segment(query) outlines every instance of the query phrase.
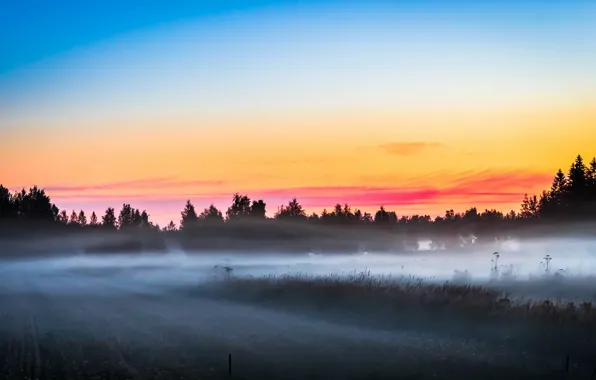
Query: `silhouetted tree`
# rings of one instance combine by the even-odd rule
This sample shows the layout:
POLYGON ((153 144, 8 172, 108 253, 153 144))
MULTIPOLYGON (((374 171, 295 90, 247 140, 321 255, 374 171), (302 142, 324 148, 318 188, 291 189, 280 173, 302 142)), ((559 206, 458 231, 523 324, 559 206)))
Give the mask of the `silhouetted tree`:
POLYGON ((143 220, 140 211, 137 209, 133 209, 132 224, 133 227, 141 227, 143 223, 143 220))
POLYGON ((145 211, 147 210, 143 210, 140 215, 140 227, 145 228, 149 228, 153 227, 152 223, 149 220, 149 214, 145 211))
POLYGON ((521 207, 520 217, 523 219, 532 219, 538 216, 538 200, 536 196, 528 197, 527 192, 524 196, 521 207))
POLYGON ((188 199, 184 209, 181 213, 180 230, 184 231, 188 231, 192 229, 197 227, 198 223, 198 217, 194 206, 188 199))
POLYGON ((319 220, 323 223, 325 224, 330 222, 332 218, 331 214, 329 213, 328 212, 326 208, 325 207, 321 213, 319 220))
POLYGON ((251 206, 250 199, 248 196, 237 193, 233 195, 233 201, 231 206, 228 209, 226 213, 226 220, 231 221, 238 220, 244 218, 249 217, 251 213, 251 206))
POLYGON ((596 215, 596 157, 591 160, 588 168, 587 169, 588 190, 587 192, 588 194, 587 199, 589 203, 589 209, 592 216, 596 215))
POLYGON ((174 222, 172 221, 170 221, 169 224, 164 227, 163 230, 164 231, 170 232, 178 230, 174 222))
POLYGON ((70 216, 69 224, 73 226, 78 226, 79 224, 78 220, 78 216, 76 212, 73 210, 70 216))
POLYGON ((62 210, 59 214, 58 218, 58 222, 61 224, 66 225, 69 223, 69 218, 66 210, 62 210))
POLYGON ((117 221, 114 208, 107 208, 103 217, 102 218, 102 224, 103 228, 108 229, 116 229, 117 225, 117 221))
POLYGON ((18 214, 18 209, 13 199, 12 195, 8 189, 1 185, 0 186, 0 220, 13 220, 13 221, 17 218, 18 214))
POLYGON ((44 222, 51 222, 55 221, 59 210, 51 202, 50 198, 46 195, 44 190, 34 186, 27 193, 24 188, 22 191, 15 194, 13 201, 17 208, 18 216, 21 220, 44 222))
POLYGON ((298 199, 294 198, 285 206, 281 205, 275 215, 275 219, 288 220, 306 220, 306 214, 302 206, 297 200, 298 199))
MULTIPOLYGON (((567 202, 568 198, 567 196, 568 186, 567 179, 561 169, 559 169, 553 180, 549 191, 543 191, 539 198, 537 206, 538 214, 541 218, 549 219, 558 218, 562 218, 567 210, 567 202)), ((526 213, 529 212, 530 200, 529 198, 522 203, 522 210, 525 206, 526 213)))
POLYGON ((340 224, 344 221, 344 216, 343 209, 341 204, 337 203, 334 207, 334 209, 331 214, 331 216, 334 222, 340 224))
MULTIPOLYGON (((135 220, 135 211, 130 204, 123 204, 123 205, 118 217, 118 228, 121 230, 129 228, 134 226, 135 220)), ((140 220, 140 215, 139 218, 140 220)))
POLYGON ((250 211, 251 218, 260 219, 262 220, 266 218, 266 203, 262 200, 255 201, 253 200, 250 211))
POLYGON ((92 227, 96 227, 98 224, 98 219, 94 211, 93 211, 90 218, 89 225, 92 227))
POLYGON ((318 214, 314 212, 307 217, 308 222, 316 223, 320 221, 320 218, 318 214))
POLYGON ((354 220, 357 222, 361 222, 363 217, 362 211, 360 209, 356 209, 353 214, 354 216, 354 220))
POLYGON ((78 215, 78 222, 81 227, 83 227, 87 226, 87 219, 85 214, 83 210, 80 210, 80 211, 78 215))
POLYGON ((216 208, 212 203, 209 207, 204 209, 199 216, 198 219, 201 220, 204 225, 222 225, 224 222, 224 220, 222 212, 216 208))
POLYGON ((366 212, 362 215, 362 220, 366 225, 374 223, 374 218, 370 213, 366 212))
POLYGON ((393 225, 397 223, 397 215, 393 212, 389 212, 383 207, 385 206, 381 206, 379 210, 375 213, 374 222, 375 224, 379 225, 388 226, 393 225))
POLYGON ((559 169, 554 178, 551 187, 550 191, 551 195, 555 197, 560 198, 565 196, 568 190, 568 184, 567 179, 561 169, 559 169))
POLYGON ((590 162, 587 171, 588 185, 590 189, 589 193, 594 194, 596 194, 596 157, 594 157, 590 162))
POLYGON ((567 196, 572 218, 584 218, 586 209, 584 209, 587 199, 588 182, 586 176, 587 170, 580 154, 576 159, 569 169, 568 178, 568 187, 567 196))

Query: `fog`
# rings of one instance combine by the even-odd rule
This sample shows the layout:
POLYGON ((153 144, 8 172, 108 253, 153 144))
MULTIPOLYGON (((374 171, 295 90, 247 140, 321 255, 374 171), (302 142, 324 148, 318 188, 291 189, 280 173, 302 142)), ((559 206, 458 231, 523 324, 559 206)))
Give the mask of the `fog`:
MULTIPOLYGON (((502 242, 499 246, 481 247, 476 250, 454 253, 439 251, 422 250, 400 254, 390 254, 379 252, 359 252, 342 255, 300 254, 266 254, 219 252, 195 254, 172 248, 168 253, 146 254, 81 254, 24 259, 13 259, 0 261, 0 291, 7 292, 85 293, 90 292, 161 292, 171 287, 190 286, 220 278, 224 275, 223 269, 214 267, 230 266, 234 276, 261 276, 291 274, 300 274, 310 276, 334 274, 340 276, 355 272, 370 271, 371 275, 390 276, 396 278, 407 276, 431 282, 458 281, 505 288, 514 296, 557 297, 562 295, 546 292, 542 294, 535 289, 525 294, 526 287, 529 283, 544 280, 546 269, 545 255, 550 255, 549 265, 551 273, 559 274, 556 286, 560 288, 571 287, 575 290, 580 282, 591 282, 592 276, 596 279, 596 239, 561 239, 521 241, 515 240, 502 242), (497 267, 499 276, 490 271, 497 267)), ((587 289, 577 295, 593 299, 596 290, 587 289)))
MULTIPOLYGON (((235 277, 298 274, 310 276, 368 271, 373 275, 421 278, 425 281, 466 281, 504 289, 515 297, 551 297, 592 299, 596 288, 591 276, 596 275, 596 243, 589 239, 554 239, 527 241, 511 241, 466 252, 422 251, 399 254, 376 252, 351 252, 343 255, 297 254, 260 254, 232 252, 194 253, 173 249, 164 254, 74 254, 41 258, 0 260, 0 336, 7 342, 22 338, 32 343, 31 375, 43 372, 43 366, 33 364, 48 359, 60 364, 67 361, 96 363, 95 374, 104 362, 94 357, 116 355, 117 368, 130 376, 148 376, 144 368, 178 367, 186 377, 195 365, 205 366, 195 370, 220 375, 226 371, 227 353, 235 353, 237 370, 257 378, 287 372, 307 376, 314 373, 345 378, 389 374, 418 374, 433 378, 464 376, 479 370, 499 371, 509 378, 523 369, 535 373, 559 367, 559 351, 552 356, 536 355, 509 343, 495 345, 479 337, 473 339, 431 333, 424 329, 387 331, 370 326, 343 325, 308 313, 292 313, 218 299, 194 297, 187 293, 174 291, 183 288, 190 289, 225 278, 227 265, 235 277), (548 254, 553 258, 549 263, 553 273, 564 268, 563 274, 555 279, 546 275, 543 258, 548 254), (498 251, 497 269, 514 268, 506 277, 490 275, 498 251), (454 276, 455 271, 467 271, 466 277, 454 276)), ((12 343, 5 343, 0 354, 10 356, 12 343)))

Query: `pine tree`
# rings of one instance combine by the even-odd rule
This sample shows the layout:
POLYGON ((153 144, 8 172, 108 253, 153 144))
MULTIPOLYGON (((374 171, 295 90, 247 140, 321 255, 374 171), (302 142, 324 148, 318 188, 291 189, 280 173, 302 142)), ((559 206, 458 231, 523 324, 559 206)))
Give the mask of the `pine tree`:
POLYGON ((527 192, 524 196, 521 207, 520 215, 519 216, 523 219, 530 219, 534 218, 538 216, 538 200, 536 196, 528 197, 527 192))
POLYGON ((18 210, 14 201, 13 197, 8 188, 3 187, 5 186, 0 185, 0 220, 15 220, 18 215, 18 210))
POLYGON ((57 209, 51 202, 50 197, 46 195, 44 190, 37 187, 38 186, 34 186, 27 191, 23 189, 12 196, 12 202, 20 219, 24 220, 40 222, 55 222, 57 209))
POLYGON ((540 203, 547 203, 545 204, 541 204, 540 208, 541 214, 542 214, 548 217, 563 218, 568 211, 568 200, 569 184, 567 178, 560 168, 553 179, 550 191, 546 193, 545 199, 540 203))
POLYGON ((152 227, 152 223, 149 220, 149 214, 144 209, 140 215, 140 222, 141 220, 140 226, 144 228, 147 228, 152 227))
POLYGON ((94 211, 93 211, 91 215, 89 225, 92 227, 96 227, 98 224, 98 220, 96 215, 94 211))
POLYGON ((73 210, 70 217, 69 224, 72 225, 77 225, 79 224, 78 220, 78 216, 76 212, 73 210))
POLYGON ((84 227, 87 225, 87 219, 85 214, 83 210, 80 210, 79 214, 78 215, 78 221, 81 226, 84 227))
POLYGON ((360 209, 356 209, 354 212, 354 220, 359 223, 363 221, 363 214, 361 210, 360 209))
POLYGON ((585 216, 586 212, 585 208, 587 199, 588 188, 587 169, 584 164, 581 155, 578 155, 569 170, 568 175, 568 193, 567 191, 570 215, 574 218, 581 218, 585 216))
POLYGON ((181 213, 180 230, 187 231, 197 226, 198 218, 194 205, 188 199, 184 209, 181 213))
POLYGON ((130 204, 124 204, 119 214, 118 219, 118 229, 126 229, 134 226, 135 220, 135 211, 130 204))
POLYGON ((587 183, 586 196, 586 201, 588 205, 586 212, 591 218, 596 217, 596 156, 590 162, 586 170, 587 183))
POLYGON ((568 184, 567 179, 565 175, 561 169, 559 169, 556 174, 553 180, 550 191, 551 195, 555 197, 562 197, 568 190, 568 184))
POLYGON ((590 200, 595 201, 596 201, 596 157, 595 157, 590 161, 588 169, 587 167, 588 191, 590 200))
POLYGON ((316 213, 314 212, 308 216, 307 219, 309 222, 313 222, 315 223, 320 221, 321 219, 319 215, 316 213))
POLYGON ((301 204, 297 200, 296 198, 293 198, 288 204, 287 206, 281 206, 278 210, 275 216, 276 219, 293 220, 306 220, 306 214, 301 204))
POLYGON ((68 224, 69 219, 66 210, 62 210, 59 214, 58 219, 59 223, 64 225, 68 224))
POLYGON ((334 207, 334 211, 332 212, 336 218, 340 218, 342 217, 344 213, 343 212, 343 208, 341 204, 339 203, 337 203, 334 207))
POLYGON ((175 223, 172 221, 170 221, 168 225, 163 228, 163 231, 171 232, 172 231, 176 231, 177 229, 175 223))
POLYGON ((134 209, 133 207, 132 216, 132 221, 131 226, 139 228, 142 224, 142 220, 140 211, 138 209, 134 209))
POLYGON ((114 208, 107 208, 104 215, 102 218, 102 226, 107 229, 116 229, 117 220, 116 219, 115 212, 114 208))
POLYGON ((328 223, 331 217, 326 208, 325 207, 321 213, 320 217, 317 219, 324 223, 328 223))
POLYGON ((202 221, 203 224, 210 225, 216 225, 223 224, 224 220, 222 212, 216 208, 212 203, 209 207, 204 209, 198 217, 198 219, 202 221))

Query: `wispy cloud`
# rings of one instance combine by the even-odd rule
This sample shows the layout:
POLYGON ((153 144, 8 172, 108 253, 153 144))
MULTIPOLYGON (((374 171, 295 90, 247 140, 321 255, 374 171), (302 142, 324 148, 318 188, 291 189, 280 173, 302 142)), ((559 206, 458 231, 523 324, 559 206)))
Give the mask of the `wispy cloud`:
POLYGON ((442 144, 437 142, 392 142, 379 145, 378 147, 387 153, 392 155, 405 156, 409 156, 418 154, 425 150, 441 148, 446 147, 442 144))
POLYGON ((488 169, 473 173, 469 173, 453 180, 452 185, 455 188, 476 189, 480 191, 484 189, 500 190, 507 189, 518 191, 524 191, 538 184, 544 184, 545 188, 553 177, 551 173, 513 170, 497 171, 488 169))
MULTIPOLYGON (((493 206, 518 204, 526 192, 548 187, 551 178, 550 174, 538 172, 509 170, 501 171, 487 169, 475 172, 468 171, 452 175, 445 174, 442 180, 434 174, 430 174, 431 182, 420 177, 420 183, 428 184, 436 180, 436 185, 416 185, 414 180, 398 186, 368 186, 364 185, 344 186, 309 186, 288 188, 256 189, 247 193, 252 199, 263 199, 268 203, 270 212, 278 205, 283 204, 295 196, 305 207, 312 208, 330 207, 337 203, 347 203, 356 207, 367 208, 383 206, 394 207, 397 211, 402 206, 407 208, 433 206, 438 209, 460 205, 464 207, 488 205, 493 206)), ((212 203, 221 208, 227 207, 231 202, 232 194, 205 188, 206 191, 166 192, 161 195, 147 194, 142 191, 127 194, 92 192, 50 194, 59 207, 74 205, 82 205, 87 204, 116 206, 124 202, 146 207, 151 211, 154 206, 162 210, 170 206, 172 215, 177 216, 186 199, 190 199, 200 208, 212 203)))
POLYGON ((524 193, 538 187, 547 187, 552 175, 546 173, 523 171, 502 171, 486 170, 473 173, 466 172, 434 186, 417 186, 413 181, 401 186, 358 186, 310 187, 275 189, 264 190, 258 194, 265 198, 278 199, 297 197, 306 207, 327 207, 338 202, 342 203, 346 202, 355 206, 366 207, 386 205, 388 206, 443 204, 447 207, 454 203, 467 202, 470 207, 478 203, 503 204, 508 204, 519 202, 524 193))
POLYGON ((189 199, 195 200, 196 199, 212 202, 231 201, 233 196, 232 192, 228 193, 171 192, 160 194, 148 194, 140 192, 120 194, 116 193, 91 193, 69 194, 61 194, 55 195, 48 193, 55 202, 96 202, 107 202, 112 205, 117 205, 123 203, 131 203, 140 202, 149 203, 172 202, 183 202, 189 199))
MULTIPOLYGON (((188 187, 209 187, 220 186, 228 182, 221 180, 182 180, 170 177, 160 177, 158 178, 151 178, 112 182, 85 185, 69 184, 55 184, 42 187, 49 193, 69 193, 78 192, 109 191, 137 190, 158 189, 172 189, 188 187)), ((14 189, 26 188, 30 186, 13 186, 14 189)))

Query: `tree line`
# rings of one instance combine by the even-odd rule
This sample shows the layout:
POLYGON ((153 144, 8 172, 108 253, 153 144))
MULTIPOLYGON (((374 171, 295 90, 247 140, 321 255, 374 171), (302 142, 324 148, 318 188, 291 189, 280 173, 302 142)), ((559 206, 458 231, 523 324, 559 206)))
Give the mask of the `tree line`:
MULTIPOLYGON (((262 199, 251 200, 248 195, 237 193, 233 195, 231 204, 224 212, 212 205, 199 212, 189 199, 184 206, 178 225, 173 221, 162 227, 152 222, 146 210, 137 209, 125 203, 118 213, 110 206, 100 217, 94 213, 87 215, 84 210, 68 212, 57 207, 43 189, 36 186, 13 193, 0 184, 0 230, 62 228, 70 231, 81 230, 138 231, 199 236, 216 234, 237 237, 241 226, 253 225, 268 230, 274 225, 328 226, 353 230, 358 226, 364 231, 398 231, 405 235, 431 237, 436 244, 459 245, 466 236, 474 235, 474 239, 494 239, 511 233, 520 228, 566 223, 596 221, 596 157, 586 164, 579 154, 565 173, 560 168, 554 177, 550 188, 537 195, 524 194, 519 211, 512 210, 506 213, 493 209, 487 209, 481 212, 474 206, 463 212, 446 211, 444 215, 433 218, 428 215, 400 215, 381 206, 373 215, 346 204, 337 204, 330 210, 325 209, 320 213, 307 213, 295 197, 285 205, 279 206, 273 217, 267 217, 267 205, 262 199)), ((262 238, 267 236, 267 231, 257 233, 254 226, 248 233, 262 238)))

